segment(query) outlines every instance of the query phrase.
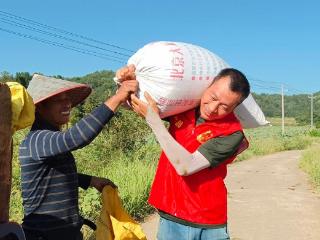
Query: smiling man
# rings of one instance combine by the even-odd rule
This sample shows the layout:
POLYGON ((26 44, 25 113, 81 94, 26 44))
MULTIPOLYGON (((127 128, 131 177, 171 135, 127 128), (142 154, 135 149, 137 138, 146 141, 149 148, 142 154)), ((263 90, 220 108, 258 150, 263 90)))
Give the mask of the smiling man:
MULTIPOLYGON (((232 111, 250 94, 250 85, 244 74, 235 69, 229 68, 223 70, 216 76, 214 81, 202 95, 199 107, 170 117, 169 133, 159 118, 157 104, 149 95, 145 93, 148 105, 132 95, 131 97, 133 109, 139 114, 145 117, 147 122, 152 129, 163 150, 159 162, 148 202, 157 209, 160 215, 160 221, 157 240, 185 240, 225 240, 230 239, 227 229, 227 193, 224 182, 227 172, 227 164, 233 161, 238 154, 249 146, 246 140, 240 123, 232 111)), ((117 72, 118 78, 125 77, 121 76, 129 74, 130 70, 128 67, 117 72)))
POLYGON ((108 179, 95 177, 77 173, 76 163, 71 151, 81 148, 87 145, 98 135, 113 116, 117 107, 128 99, 129 95, 137 90, 138 85, 136 81, 125 81, 115 95, 111 97, 68 130, 62 132, 61 127, 69 121, 71 109, 84 100, 91 92, 91 88, 87 85, 44 76, 35 74, 27 89, 33 99, 36 106, 36 118, 30 131, 19 147, 19 156, 21 167, 21 182, 24 212, 23 227, 26 234, 27 240, 35 240, 39 239, 54 240, 61 239, 76 240, 83 239, 80 230, 83 221, 79 214, 78 199, 78 187, 85 189, 92 186, 101 192, 105 185, 116 186, 108 179))
POLYGON ((230 113, 247 97, 249 93, 248 88, 249 90, 248 84, 245 78, 241 73, 234 69, 224 69, 220 73, 216 78, 214 82, 204 93, 201 98, 200 107, 200 116, 204 119, 209 121, 223 118, 230 113))

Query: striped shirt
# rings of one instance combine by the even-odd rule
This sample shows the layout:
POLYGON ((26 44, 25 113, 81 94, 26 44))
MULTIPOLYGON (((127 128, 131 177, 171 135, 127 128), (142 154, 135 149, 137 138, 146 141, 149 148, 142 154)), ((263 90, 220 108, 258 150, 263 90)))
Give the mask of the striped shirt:
POLYGON ((83 223, 79 214, 78 201, 78 187, 88 188, 90 183, 91 177, 83 174, 78 174, 74 158, 71 151, 84 147, 88 144, 100 133, 104 126, 112 117, 114 113, 104 104, 102 104, 68 130, 63 132, 37 116, 35 121, 29 133, 19 147, 19 157, 21 168, 21 182, 24 212, 25 216, 24 218, 23 227, 27 229, 50 230, 68 227, 79 226, 83 223))

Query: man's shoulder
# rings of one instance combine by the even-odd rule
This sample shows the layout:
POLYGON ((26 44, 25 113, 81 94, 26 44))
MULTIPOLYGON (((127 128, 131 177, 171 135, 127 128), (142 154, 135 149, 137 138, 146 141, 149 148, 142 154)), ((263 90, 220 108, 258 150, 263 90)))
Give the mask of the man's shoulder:
POLYGON ((45 129, 31 129, 26 135, 22 142, 21 142, 19 146, 21 146, 19 147, 27 145, 31 142, 29 141, 32 141, 39 138, 40 137, 45 136, 45 135, 50 133, 54 133, 56 131, 53 131, 45 129))
POLYGON ((244 138, 245 137, 243 131, 239 130, 240 131, 236 131, 228 135, 219 136, 215 138, 210 139, 204 143, 201 145, 203 145, 202 148, 204 147, 208 149, 220 147, 225 148, 237 148, 244 138))

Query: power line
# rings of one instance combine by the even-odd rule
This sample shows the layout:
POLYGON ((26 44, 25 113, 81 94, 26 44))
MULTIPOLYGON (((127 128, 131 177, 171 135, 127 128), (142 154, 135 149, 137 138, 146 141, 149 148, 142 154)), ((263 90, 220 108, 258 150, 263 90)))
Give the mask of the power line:
POLYGON ((41 42, 47 44, 63 48, 71 50, 85 54, 97 57, 104 59, 114 61, 122 64, 125 62, 121 61, 123 59, 116 59, 116 57, 115 56, 111 56, 103 53, 100 53, 89 50, 84 49, 68 45, 61 43, 56 42, 47 40, 45 39, 38 38, 31 35, 24 34, 6 29, 0 27, 0 31, 6 32, 12 34, 17 35, 21 37, 27 38, 41 42))
POLYGON ((279 87, 271 85, 269 83, 274 83, 276 82, 271 82, 260 80, 254 80, 250 78, 250 82, 254 81, 252 82, 254 83, 250 83, 251 86, 257 87, 261 89, 272 90, 274 90, 279 91, 282 87, 281 88, 282 84, 285 88, 284 90, 287 92, 294 92, 298 94, 303 94, 305 95, 309 93, 304 92, 293 87, 285 83, 276 83, 280 85, 279 87), (269 84, 268 85, 264 84, 257 83, 255 82, 267 83, 269 84))
MULTIPOLYGON (((260 87, 265 87, 269 89, 272 88, 277 89, 281 89, 282 83, 285 86, 286 90, 286 91, 295 92, 299 94, 307 94, 307 93, 297 89, 293 88, 292 86, 282 82, 269 81, 261 80, 251 76, 248 76, 248 79, 252 82, 259 82, 256 84, 262 86, 260 87), (268 86, 264 85, 260 85, 263 84, 268 84, 268 86), (275 84, 271 86, 270 85, 270 84, 275 84), (274 86, 274 85, 278 85, 279 86, 274 86)), ((253 83, 250 85, 254 85, 253 83)))
MULTIPOLYGON (((96 43, 123 50, 128 52, 133 53, 134 51, 115 45, 107 43, 97 40, 78 34, 54 27, 29 19, 22 17, 0 10, 0 15, 6 18, 0 18, 0 22, 12 25, 49 36, 54 37, 90 47, 109 52, 126 57, 130 57, 129 55, 90 44, 77 40, 59 35, 59 34, 43 30, 21 23, 22 22, 33 25, 50 30, 89 41, 96 43), (17 22, 9 19, 14 19, 20 22, 17 22)), ((51 41, 44 39, 38 38, 34 36, 16 32, 6 29, 0 27, 0 30, 8 33, 35 40, 44 43, 51 45, 56 46, 75 51, 89 55, 121 63, 123 63, 125 60, 117 56, 113 56, 77 47, 57 42, 51 41)), ((250 84, 253 86, 261 89, 277 91, 281 90, 282 83, 278 82, 261 80, 253 77, 249 77, 250 81, 256 82, 250 84), (279 85, 279 87, 262 85, 265 83, 279 85)), ((302 94, 306 94, 301 91, 288 86, 287 84, 283 84, 288 88, 286 91, 293 91, 302 94)), ((152 75, 148 76, 152 78, 152 75)))
POLYGON ((261 88, 271 90, 273 90, 276 91, 274 90, 278 91, 282 88, 278 87, 280 88, 276 87, 263 85, 255 83, 252 83, 249 85, 261 88))
POLYGON ((256 78, 249 75, 248 74, 248 78, 250 81, 257 82, 270 84, 274 84, 279 85, 279 88, 281 88, 281 84, 282 84, 281 82, 269 81, 261 80, 256 78))
POLYGON ((135 51, 125 48, 112 44, 111 44, 88 37, 78 34, 71 32, 58 28, 44 24, 41 23, 33 20, 22 17, 3 11, 0 10, 0 15, 10 18, 13 18, 20 21, 27 22, 34 25, 47 29, 50 29, 54 31, 58 32, 75 37, 76 37, 89 41, 104 45, 115 48, 119 49, 124 50, 130 53, 134 53, 135 51))
POLYGON ((300 90, 296 89, 289 85, 287 84, 283 84, 287 87, 285 88, 291 89, 289 90, 300 94, 308 94, 304 92, 303 92, 300 90))
POLYGON ((65 40, 83 45, 90 47, 96 48, 100 50, 102 50, 126 57, 130 57, 130 55, 121 53, 116 51, 110 50, 90 44, 86 43, 76 40, 65 37, 57 34, 46 31, 39 29, 23 24, 13 21, 1 18, 0 17, 0 22, 4 22, 4 23, 8 24, 22 28, 30 30, 36 32, 41 33, 45 35, 54 37, 59 38, 65 40))

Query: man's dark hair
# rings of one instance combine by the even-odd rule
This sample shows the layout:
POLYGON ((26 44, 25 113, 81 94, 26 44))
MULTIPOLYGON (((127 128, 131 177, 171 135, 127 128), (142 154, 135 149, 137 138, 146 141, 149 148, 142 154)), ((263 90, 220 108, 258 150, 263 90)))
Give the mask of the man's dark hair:
POLYGON ((243 73, 236 69, 231 68, 227 68, 222 70, 221 70, 217 76, 216 75, 215 80, 218 80, 224 77, 230 77, 230 83, 229 87, 232 92, 240 93, 241 94, 241 98, 240 103, 247 98, 250 93, 250 86, 249 82, 246 77, 243 73))

